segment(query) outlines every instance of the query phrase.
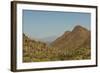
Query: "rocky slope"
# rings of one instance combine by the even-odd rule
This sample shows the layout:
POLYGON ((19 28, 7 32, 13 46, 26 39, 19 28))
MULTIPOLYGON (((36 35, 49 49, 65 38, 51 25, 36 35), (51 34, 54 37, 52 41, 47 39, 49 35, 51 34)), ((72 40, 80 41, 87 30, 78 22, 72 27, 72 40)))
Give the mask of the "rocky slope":
POLYGON ((23 36, 23 62, 34 62, 49 61, 67 60, 75 60, 90 59, 91 57, 91 49, 90 45, 91 47, 90 43, 91 45, 90 41, 91 43, 90 39, 91 39, 90 31, 89 31, 85 28, 81 26, 79 26, 79 25, 75 27, 72 31, 68 31, 64 32, 64 34, 63 35, 59 37, 50 44, 48 45, 50 45, 49 47, 46 43, 39 41, 34 40, 36 39, 31 39, 27 36, 24 33, 23 36))
POLYGON ((90 31, 89 31, 85 28, 81 26, 77 26, 71 31, 67 31, 61 36, 50 44, 54 47, 61 48, 67 48, 71 49, 82 48, 90 48, 90 31))

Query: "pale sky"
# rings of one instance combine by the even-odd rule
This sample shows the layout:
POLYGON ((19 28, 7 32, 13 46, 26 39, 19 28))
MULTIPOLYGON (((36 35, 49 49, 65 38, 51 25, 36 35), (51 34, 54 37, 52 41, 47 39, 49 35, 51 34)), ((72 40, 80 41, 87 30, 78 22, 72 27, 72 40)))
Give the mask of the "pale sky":
POLYGON ((91 19, 91 15, 90 13, 86 13, 72 12, 65 12, 49 11, 44 11, 28 10, 23 10, 23 33, 24 33, 30 36, 30 37, 41 38, 52 36, 57 36, 61 35, 66 31, 71 31, 76 25, 80 25, 88 29, 90 29, 91 19))

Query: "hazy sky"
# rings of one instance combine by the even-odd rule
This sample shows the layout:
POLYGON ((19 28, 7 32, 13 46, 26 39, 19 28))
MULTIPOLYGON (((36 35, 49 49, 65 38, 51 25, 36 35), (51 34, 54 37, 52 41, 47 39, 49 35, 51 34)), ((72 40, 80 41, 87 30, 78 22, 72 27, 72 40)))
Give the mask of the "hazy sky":
POLYGON ((74 26, 79 25, 81 25, 87 28, 88 29, 90 29, 91 15, 90 13, 86 13, 70 12, 62 12, 48 11, 44 11, 28 10, 23 10, 23 32, 29 36, 35 38, 43 38, 51 36, 56 36, 61 35, 66 31, 72 30, 74 27, 74 26))

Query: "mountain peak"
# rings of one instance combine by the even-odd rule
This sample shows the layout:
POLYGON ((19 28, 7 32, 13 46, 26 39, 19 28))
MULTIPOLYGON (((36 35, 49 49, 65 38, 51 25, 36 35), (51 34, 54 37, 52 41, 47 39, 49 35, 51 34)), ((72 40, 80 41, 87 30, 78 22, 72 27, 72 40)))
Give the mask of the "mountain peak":
POLYGON ((82 28, 82 26, 80 25, 76 25, 75 28, 82 28))
MULTIPOLYGON (((52 46, 56 47, 65 48, 71 48, 69 49, 77 48, 83 44, 86 39, 87 39, 90 34, 89 35, 90 32, 85 28, 79 25, 78 25, 76 26, 75 26, 73 30, 69 32, 70 31, 67 31, 61 36, 59 38, 52 42, 52 46)), ((89 38, 90 40, 90 37, 89 38)))
POLYGON ((87 31, 87 29, 79 25, 75 26, 76 27, 72 30, 75 31, 87 31))

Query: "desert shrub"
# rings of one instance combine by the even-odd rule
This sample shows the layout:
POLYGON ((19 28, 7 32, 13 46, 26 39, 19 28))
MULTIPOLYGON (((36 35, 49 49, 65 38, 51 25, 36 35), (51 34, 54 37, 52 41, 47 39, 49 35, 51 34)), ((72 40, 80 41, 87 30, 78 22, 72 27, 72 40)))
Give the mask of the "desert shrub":
POLYGON ((29 57, 23 57, 23 61, 26 62, 31 62, 31 58, 29 57))
POLYGON ((74 49, 66 48, 59 48, 50 46, 46 46, 48 45, 39 41, 35 41, 30 39, 29 41, 29 38, 25 37, 26 38, 22 41, 24 42, 23 45, 23 62, 34 62, 49 61, 55 61, 62 60, 60 61, 67 60, 79 60, 86 59, 90 59, 91 55, 91 49, 86 48, 82 47, 84 48, 76 48, 78 49, 72 48, 74 49))

